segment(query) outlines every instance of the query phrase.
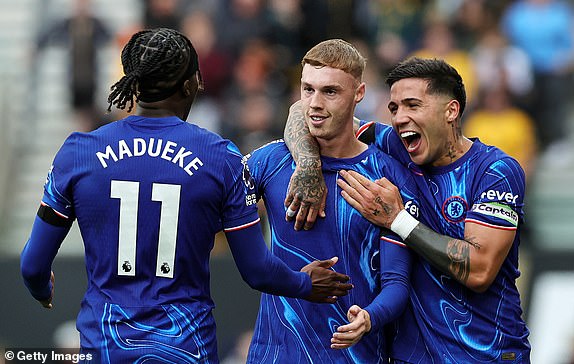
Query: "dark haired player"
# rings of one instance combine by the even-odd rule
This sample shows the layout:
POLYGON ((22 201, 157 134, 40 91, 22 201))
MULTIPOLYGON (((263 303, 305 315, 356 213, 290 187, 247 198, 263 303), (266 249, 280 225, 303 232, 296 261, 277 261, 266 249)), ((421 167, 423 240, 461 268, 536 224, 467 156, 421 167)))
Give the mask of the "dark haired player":
POLYGON ((119 108, 131 110, 136 99, 138 113, 88 133, 72 133, 57 153, 45 184, 44 195, 28 242, 21 255, 21 271, 30 293, 46 307, 52 308, 54 280, 51 264, 74 219, 78 220, 84 242, 88 285, 77 320, 82 352, 96 356, 95 362, 110 363, 159 362, 182 363, 216 363, 218 359, 209 280, 209 257, 216 233, 224 229, 236 263, 243 278, 251 287, 270 293, 332 303, 351 288, 347 276, 329 270, 336 260, 314 261, 298 272, 293 271, 270 253, 262 237, 250 176, 241 161, 242 156, 233 143, 185 121, 195 97, 202 85, 197 55, 190 41, 179 32, 167 28, 136 32, 122 51, 122 62, 125 74, 112 88, 108 101, 119 108))

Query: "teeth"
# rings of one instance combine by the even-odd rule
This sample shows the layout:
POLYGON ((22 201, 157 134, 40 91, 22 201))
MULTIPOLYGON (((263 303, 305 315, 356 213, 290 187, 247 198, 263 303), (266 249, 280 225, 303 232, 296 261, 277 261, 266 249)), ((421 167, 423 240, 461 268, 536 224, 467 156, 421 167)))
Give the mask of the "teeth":
POLYGON ((403 132, 400 134, 402 138, 405 138, 417 135, 417 133, 410 131, 406 131, 408 132, 403 132))
POLYGON ((319 121, 323 119, 322 117, 311 117, 311 119, 315 121, 319 121))

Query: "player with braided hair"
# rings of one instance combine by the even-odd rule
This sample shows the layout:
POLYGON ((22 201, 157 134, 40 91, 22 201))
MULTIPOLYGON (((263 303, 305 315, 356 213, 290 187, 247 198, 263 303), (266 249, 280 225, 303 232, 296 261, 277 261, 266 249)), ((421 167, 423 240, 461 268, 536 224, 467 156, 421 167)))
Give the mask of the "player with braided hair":
POLYGON ((146 102, 158 101, 174 93, 181 87, 186 75, 197 72, 199 90, 203 88, 198 62, 198 56, 190 41, 186 37, 179 38, 173 37, 174 31, 170 29, 161 29, 153 34, 151 30, 140 31, 133 36, 123 50, 121 57, 125 75, 114 85, 108 99, 109 105, 108 112, 114 104, 119 108, 124 109, 129 101, 128 113, 132 109, 134 96, 139 100, 146 102), (139 81, 140 89, 136 88, 139 81))
POLYGON ((73 222, 77 218, 84 243, 88 285, 77 321, 80 334, 82 355, 96 363, 114 363, 154 361, 176 363, 218 363, 217 348, 209 280, 209 258, 216 232, 225 231, 234 258, 242 277, 251 287, 268 293, 329 303, 346 294, 351 287, 348 276, 330 270, 336 259, 309 262, 300 272, 294 271, 270 253, 261 234, 253 184, 248 170, 237 147, 230 141, 185 121, 198 91, 202 85, 197 55, 190 41, 178 31, 160 28, 136 33, 122 51, 122 59, 125 75, 112 88, 108 101, 120 109, 137 107, 136 114, 106 125, 90 133, 74 133, 69 136, 55 157, 44 187, 44 195, 28 241, 21 255, 21 273, 30 292, 45 308, 51 308, 54 290, 54 274, 51 270, 52 263, 73 222))

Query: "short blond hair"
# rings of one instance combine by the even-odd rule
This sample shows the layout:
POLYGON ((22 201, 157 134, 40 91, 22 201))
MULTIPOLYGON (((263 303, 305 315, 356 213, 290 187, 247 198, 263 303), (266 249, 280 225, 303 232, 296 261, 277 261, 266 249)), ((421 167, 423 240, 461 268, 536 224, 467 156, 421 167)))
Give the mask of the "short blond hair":
POLYGON ((350 74, 360 82, 366 65, 366 60, 352 44, 341 39, 329 39, 319 43, 312 48, 306 53, 301 62, 302 66, 306 64, 316 67, 323 67, 325 66, 342 70, 350 74))

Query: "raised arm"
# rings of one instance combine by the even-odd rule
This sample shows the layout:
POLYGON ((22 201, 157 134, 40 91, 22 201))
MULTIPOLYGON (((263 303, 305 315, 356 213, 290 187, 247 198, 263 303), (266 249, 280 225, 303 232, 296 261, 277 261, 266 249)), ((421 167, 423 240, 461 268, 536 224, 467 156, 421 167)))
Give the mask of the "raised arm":
POLYGON ((437 233, 427 226, 418 221, 405 210, 397 187, 384 178, 375 182, 370 181, 354 171, 344 172, 340 173, 345 180, 338 181, 344 198, 368 220, 380 226, 390 229, 403 238, 404 242, 436 268, 444 273, 448 274, 470 289, 476 292, 482 292, 486 291, 497 275, 511 247, 515 234, 515 230, 503 230, 468 222, 465 225, 464 239, 459 239, 437 233))
POLYGON ((284 140, 296 163, 296 168, 291 178, 285 200, 285 204, 287 208, 286 218, 289 222, 295 218, 295 230, 303 228, 307 230, 311 228, 316 220, 317 216, 325 217, 326 187, 322 173, 319 147, 317 141, 310 135, 299 101, 297 101, 290 108, 284 134, 284 140))

